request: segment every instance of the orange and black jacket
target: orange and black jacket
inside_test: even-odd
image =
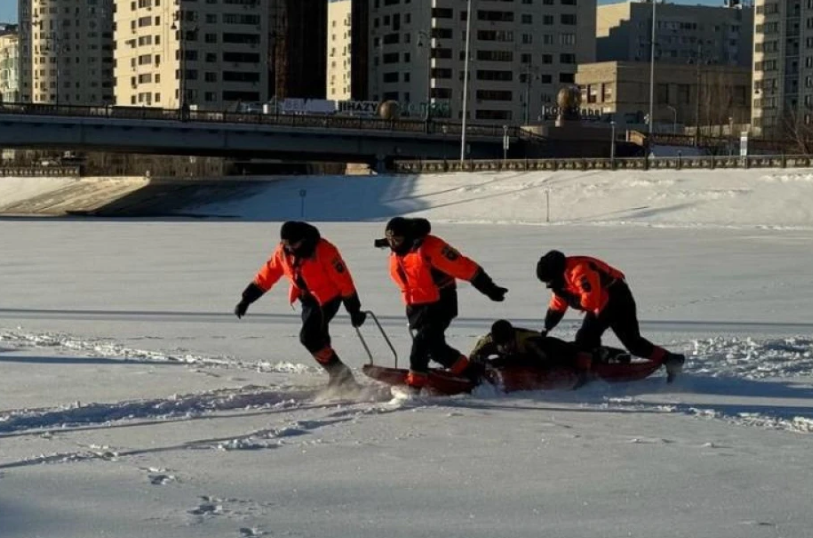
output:
[[[401,291],[404,303],[409,306],[435,303],[440,300],[441,290],[448,287],[456,287],[456,279],[468,280],[485,295],[494,285],[490,278],[477,263],[463,255],[443,240],[431,234],[427,234],[415,242],[415,246],[404,254],[390,253],[390,276]]]
[[[545,322],[545,328],[549,330],[559,322],[569,306],[578,310],[594,313],[597,317],[606,306],[609,300],[608,287],[618,281],[623,281],[625,277],[623,273],[599,259],[585,256],[566,257],[563,279],[559,287],[554,288]]]
[[[289,298],[290,303],[306,297],[313,299],[321,306],[340,297],[349,313],[360,310],[360,303],[351,274],[336,246],[319,236],[317,231],[313,227],[312,237],[308,238],[312,245],[307,255],[297,256],[285,250],[281,242],[272,255],[256,274],[252,282],[243,293],[243,299],[250,304],[272,288],[284,275],[290,281]]]
[[[318,239],[313,256],[305,258],[298,258],[286,252],[281,244],[277,246],[275,252],[256,274],[253,281],[264,293],[270,290],[284,274],[290,280],[289,301],[292,303],[306,293],[312,296],[321,306],[340,296],[345,299],[356,293],[352,277],[337,248],[326,239]]]

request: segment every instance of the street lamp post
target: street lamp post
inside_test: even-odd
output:
[[[611,163],[614,163],[615,156],[616,138],[616,124],[614,120],[610,122],[611,130],[611,136],[610,157]]]
[[[444,163],[447,161],[447,139],[448,127],[445,123],[442,125],[443,141]]]
[[[187,99],[186,80],[186,48],[185,44],[186,40],[186,31],[183,24],[183,10],[178,10],[176,19],[171,26],[171,30],[179,32],[179,56],[180,54],[179,65],[180,72],[179,81],[179,88],[180,92],[179,107],[182,121],[188,120],[189,106]],[[190,32],[197,32],[198,29],[196,25],[190,29]]]
[[[654,114],[654,84],[655,62],[656,38],[656,12],[657,0],[650,0],[652,4],[651,39],[651,61],[650,70],[649,121],[649,127],[648,132],[650,140],[651,140],[653,132]]]
[[[48,43],[48,51],[55,53],[56,73],[56,78],[55,85],[56,83],[55,99],[54,103],[58,108],[60,103],[60,79],[61,57],[61,41],[58,33],[55,31],[49,34],[45,39],[46,43]]]
[[[667,105],[667,107],[673,114],[673,134],[677,134],[677,126],[676,128],[677,122],[677,112],[675,108],[670,105]]]
[[[503,124],[503,162],[507,161],[507,154],[509,147],[510,140],[508,134],[508,126]]]
[[[431,59],[432,44],[430,35],[426,32],[421,30],[417,32],[422,43],[425,43],[427,69],[426,78],[427,76],[426,97],[426,114],[425,118],[428,123],[431,119],[431,100],[432,78],[432,57]]]
[[[696,86],[695,119],[694,142],[695,147],[699,145],[700,133],[700,112],[701,90],[702,75],[701,68],[701,64],[704,60],[704,56],[702,44],[698,43],[698,51],[696,57]]]
[[[461,146],[460,153],[460,159],[461,163],[465,161],[466,153],[466,139],[468,94],[469,78],[470,45],[471,37],[471,22],[473,17],[472,10],[472,0],[467,0],[466,43],[465,41],[464,64],[463,99],[462,114]]]
[[[185,39],[182,21],[183,17],[183,11],[179,10],[171,26],[171,30],[178,32],[179,48],[179,97],[178,104],[182,119],[184,118],[185,94],[185,50],[184,43]]]
[[[530,125],[530,101],[532,80],[534,80],[536,69],[532,64],[528,64],[523,70],[526,78],[525,83],[526,83],[524,105],[525,105],[524,118],[524,125]]]

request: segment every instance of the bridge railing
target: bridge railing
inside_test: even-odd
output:
[[[813,167],[813,155],[760,155],[747,157],[733,156],[671,157],[637,158],[571,158],[549,159],[530,159],[448,160],[408,160],[394,162],[396,172],[409,174],[424,173],[494,171],[559,171],[572,170],[576,171],[595,170],[702,169],[737,168],[806,168]]]
[[[269,125],[285,127],[405,132],[452,137],[462,135],[462,125],[456,122],[437,120],[430,121],[405,119],[392,120],[370,117],[332,115],[270,114],[168,109],[150,107],[106,106],[92,107],[84,106],[23,103],[0,103],[0,115],[7,114],[34,116],[84,117],[138,120]],[[502,137],[506,132],[502,126],[483,124],[468,124],[466,130],[467,136]],[[507,133],[513,139],[524,135],[519,127],[509,127]]]
[[[0,167],[0,178],[5,177],[78,177],[82,174],[80,166],[67,166],[61,165],[55,166],[24,167],[6,166]]]

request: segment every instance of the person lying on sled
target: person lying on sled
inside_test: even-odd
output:
[[[537,367],[543,369],[566,368],[588,377],[594,361],[593,355],[582,351],[573,344],[554,337],[544,336],[538,331],[515,327],[507,320],[501,319],[494,322],[489,333],[478,340],[469,356],[470,361],[492,368],[501,368],[507,366],[518,366]]]

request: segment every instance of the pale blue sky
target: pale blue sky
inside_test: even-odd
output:
[[[17,0],[0,0],[0,22],[17,22]],[[689,4],[712,5],[723,6],[723,0],[689,0],[687,1],[679,1],[671,2],[669,3],[684,4]],[[599,0],[599,4],[612,3],[619,0],[609,0],[603,1]]]
[[[0,0],[0,22],[17,22],[17,0]]]

